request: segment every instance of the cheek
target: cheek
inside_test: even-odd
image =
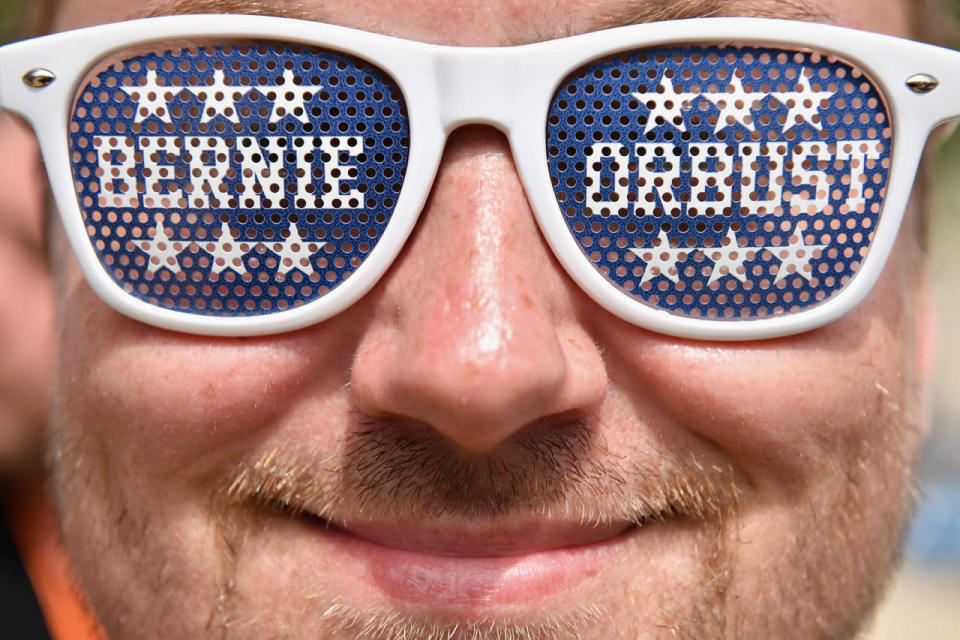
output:
[[[612,384],[630,398],[634,410],[663,440],[679,434],[705,441],[718,449],[746,474],[754,488],[797,492],[813,484],[827,465],[837,469],[851,465],[864,442],[880,442],[886,437],[880,425],[906,422],[904,412],[911,398],[908,360],[910,335],[903,314],[905,304],[900,283],[886,277],[867,301],[845,318],[815,332],[766,342],[717,344],[671,340],[618,324],[604,332]]]
[[[57,380],[59,413],[85,438],[118,463],[144,473],[196,472],[200,474],[220,472],[224,464],[233,464],[284,423],[287,431],[297,428],[309,429],[329,415],[346,415],[346,411],[333,412],[342,402],[352,354],[352,336],[358,329],[331,322],[280,337],[230,339],[183,335],[158,330],[123,317],[105,306],[82,282],[76,282],[61,309],[60,358]]]
[[[890,386],[889,374],[874,357],[888,352],[890,337],[872,334],[862,353],[863,359],[850,354],[840,355],[825,350],[797,351],[773,348],[752,350],[697,350],[696,354],[682,353],[682,348],[659,353],[668,362],[665,376],[652,384],[667,401],[670,413],[679,417],[683,424],[729,452],[749,469],[794,472],[807,466],[821,454],[840,455],[843,442],[859,439],[877,411],[878,386]]]

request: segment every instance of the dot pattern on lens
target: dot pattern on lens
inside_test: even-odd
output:
[[[773,317],[808,309],[832,297],[853,279],[868,253],[882,209],[891,158],[892,131],[886,106],[876,86],[859,68],[820,53],[730,45],[676,47],[628,52],[594,62],[573,73],[560,86],[551,105],[547,127],[547,153],[559,208],[584,255],[615,287],[651,307],[685,317],[738,320]]]
[[[329,51],[274,42],[183,47],[128,57],[92,73],[77,95],[70,124],[70,150],[75,187],[88,237],[105,270],[128,293],[157,307],[210,316],[254,316],[280,312],[319,299],[347,279],[373,251],[389,223],[399,195],[408,158],[409,135],[406,109],[398,88],[384,72],[362,60]]]

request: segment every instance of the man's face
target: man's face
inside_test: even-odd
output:
[[[915,236],[910,223],[872,295],[850,315],[820,330],[773,341],[724,344],[681,340],[639,329],[600,309],[565,275],[540,236],[503,137],[491,128],[472,126],[453,132],[417,228],[394,265],[369,295],[327,322],[294,333],[260,338],[217,339],[164,332],[122,317],[98,300],[71,263],[59,271],[60,343],[53,435],[55,482],[66,541],[90,599],[111,637],[344,638],[585,638],[842,637],[852,635],[872,606],[895,559],[910,507],[910,472],[923,435],[917,351],[925,328]],[[294,15],[431,42],[465,45],[516,44],[588,31],[636,16],[672,17],[743,11],[723,3],[642,3],[611,0],[448,2],[302,1],[287,7]],[[811,2],[802,7],[848,26],[906,35],[906,2]],[[62,5],[57,28],[129,17],[127,3],[71,0]],[[751,2],[751,14],[802,17],[799,3]],[[233,12],[265,6],[240,0],[227,3]]]

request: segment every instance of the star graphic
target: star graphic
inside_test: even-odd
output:
[[[806,76],[803,69],[797,82],[800,87],[800,91],[776,92],[771,93],[778,101],[789,109],[782,132],[786,132],[798,123],[798,117],[813,126],[819,131],[822,127],[819,121],[819,109],[822,102],[834,95],[835,92],[823,91],[816,92],[812,90],[809,80]]]
[[[292,116],[304,123],[309,123],[309,115],[304,102],[308,101],[322,89],[322,85],[297,85],[294,81],[294,73],[290,70],[285,70],[283,74],[283,83],[275,88],[275,97],[268,96],[274,103],[269,122],[273,123],[279,121],[286,115]]]
[[[703,96],[712,102],[720,109],[715,130],[717,134],[723,129],[737,122],[745,127],[751,132],[755,130],[752,117],[751,110],[755,101],[764,99],[768,94],[760,92],[746,92],[739,77],[734,75],[730,83],[730,90],[719,93],[702,94]]]
[[[315,273],[310,258],[324,247],[327,243],[308,242],[301,239],[297,225],[291,222],[289,226],[289,235],[284,242],[276,242],[267,247],[280,257],[277,272],[281,274],[286,274],[293,269],[297,269],[308,275]]]
[[[196,87],[186,87],[200,99],[204,100],[200,124],[213,120],[218,114],[235,123],[239,123],[239,118],[235,104],[235,100],[250,91],[252,87],[236,86],[229,86],[225,84],[225,78],[222,70],[215,69],[213,79],[213,84]]]
[[[137,101],[136,113],[134,122],[139,123],[154,115],[167,123],[172,123],[167,102],[164,96],[164,90],[171,88],[164,85],[160,85],[157,80],[157,74],[155,70],[148,70],[145,84],[141,86],[122,86],[123,91]]]
[[[774,282],[775,284],[791,275],[790,266],[794,267],[793,273],[799,274],[807,280],[811,281],[812,273],[803,268],[809,266],[810,260],[814,258],[814,252],[824,250],[829,245],[806,245],[803,238],[803,234],[798,223],[792,232],[789,245],[785,247],[766,247],[774,256],[782,262]]]
[[[213,257],[211,269],[213,274],[219,274],[225,269],[230,269],[242,275],[247,272],[242,257],[253,248],[246,242],[239,242],[233,238],[227,222],[223,222],[221,228],[221,234],[217,242],[202,243],[201,247]]]
[[[177,257],[187,246],[183,243],[169,239],[161,222],[157,220],[154,238],[140,241],[136,246],[149,255],[148,266],[148,272],[153,273],[164,267],[174,273],[179,273],[181,269]]]
[[[683,109],[689,102],[701,96],[700,94],[676,92],[670,77],[664,74],[658,86],[664,90],[660,92],[656,91],[649,93],[633,93],[632,95],[650,110],[644,132],[645,134],[662,125],[656,121],[659,116],[663,119],[662,124],[671,124],[679,130],[685,132],[686,128],[683,119]],[[653,108],[648,104],[652,102]]]
[[[730,228],[726,236],[727,246],[701,249],[705,256],[714,262],[708,286],[728,275],[733,276],[742,282],[746,282],[748,276],[745,270],[741,273],[744,262],[747,258],[748,248],[739,246],[734,230]]]
[[[676,248],[670,247],[669,240],[665,231],[661,230],[658,237],[659,245],[648,249],[634,247],[629,250],[647,263],[641,279],[641,285],[661,274],[675,283],[679,283],[679,274],[676,270],[676,263],[684,258],[690,250],[680,247]],[[648,261],[643,255],[648,253],[652,255]]]

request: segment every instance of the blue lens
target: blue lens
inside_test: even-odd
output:
[[[393,81],[382,71],[364,61],[338,53],[274,42],[185,47],[118,58],[92,72],[77,96],[70,125],[70,147],[77,197],[90,240],[105,269],[126,292],[158,307],[211,316],[254,316],[280,312],[319,299],[346,280],[373,250],[390,221],[401,188],[408,157],[408,123],[403,99]]]
[[[740,320],[773,317],[808,309],[834,296],[855,277],[868,251],[881,214],[891,157],[892,131],[887,107],[875,84],[858,67],[816,52],[738,46],[685,46],[627,52],[591,63],[567,77],[552,101],[547,128],[547,150],[556,199],[574,238],[592,264],[619,290],[651,307],[686,317]]]

